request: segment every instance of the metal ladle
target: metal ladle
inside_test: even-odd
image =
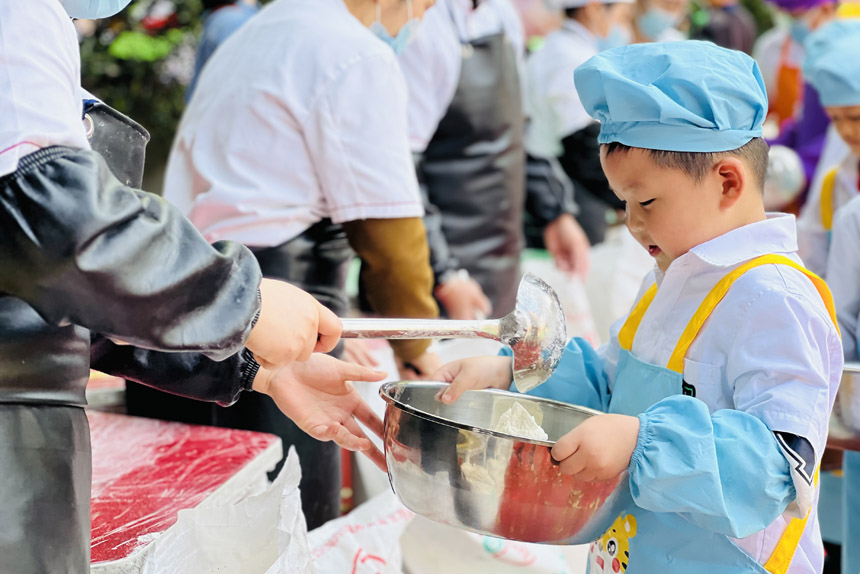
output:
[[[343,319],[342,338],[385,339],[472,338],[494,339],[510,346],[513,352],[513,379],[519,392],[527,392],[544,382],[554,371],[562,355],[567,339],[565,317],[557,295],[548,284],[533,274],[526,273],[520,282],[514,311],[497,320],[445,320],[423,319]]]

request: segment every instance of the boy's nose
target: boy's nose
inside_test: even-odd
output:
[[[625,217],[626,223],[630,231],[634,233],[643,231],[644,229],[642,217],[637,212],[636,208],[631,208],[628,203],[625,209]]]

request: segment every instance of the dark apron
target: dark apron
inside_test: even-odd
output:
[[[339,446],[332,442],[321,442],[311,438],[282,413],[270,397],[257,393],[244,393],[237,402],[228,408],[163,393],[145,386],[130,382],[126,384],[128,414],[175,421],[271,433],[281,437],[285,455],[268,477],[273,480],[282,466],[290,446],[295,446],[300,459],[302,474],[300,486],[303,510],[310,530],[340,515],[340,498],[341,483]],[[284,280],[311,293],[324,305],[341,317],[347,312],[346,279],[353,252],[342,228],[324,219],[296,237],[279,246],[270,248],[251,248],[258,260],[265,277]],[[340,344],[332,354],[339,357],[343,349]]]
[[[49,325],[23,301],[0,293],[0,572],[13,574],[78,574],[90,570],[90,547],[91,453],[89,429],[84,408],[89,359],[88,348],[89,334],[83,328],[72,325],[60,327]],[[124,183],[139,186],[143,171],[144,148],[149,136],[138,124],[100,102],[85,102],[85,127],[93,149],[103,155],[111,171]],[[26,158],[31,162],[50,161],[50,155],[58,153],[49,149],[35,152]]]
[[[523,246],[523,214],[525,198],[525,152],[523,146],[524,122],[520,84],[514,49],[503,32],[462,44],[462,62],[459,83],[454,97],[425,152],[419,175],[427,187],[429,200],[442,213],[442,229],[453,256],[479,283],[493,304],[493,316],[501,316],[513,310],[519,279],[519,259]]]
[[[283,414],[270,397],[257,393],[246,393],[230,408],[218,408],[217,424],[221,426],[276,434],[282,439],[285,455],[290,446],[295,446],[300,460],[302,475],[300,485],[303,512],[310,530],[340,516],[341,496],[341,481],[340,448],[333,442],[320,442],[310,437]],[[337,315],[344,316],[348,309],[346,282],[350,262],[354,254],[341,227],[326,219],[314,225],[295,238],[279,246],[271,248],[252,248],[265,277],[283,280],[308,292]],[[342,354],[342,343],[331,354],[339,358]],[[269,477],[274,478],[283,464],[283,459]]]

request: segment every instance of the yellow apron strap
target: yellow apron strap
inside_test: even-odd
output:
[[[752,268],[769,264],[777,264],[790,266],[805,274],[814,284],[821,297],[834,324],[837,324],[832,296],[825,282],[813,273],[785,256],[772,254],[758,257],[740,266],[720,280],[703,301],[684,331],[669,361],[668,368],[683,374],[683,361],[687,351],[716,305],[720,302],[736,279]],[[805,528],[809,513],[802,519],[792,519],[778,542],[772,555],[763,567],[772,574],[785,574],[791,562]],[[815,478],[816,486],[818,481],[818,472],[816,469]]]
[[[627,351],[631,351],[633,340],[644,315],[655,296],[657,291],[657,285],[653,284],[646,292],[637,303],[633,309],[619,332],[618,338],[620,346]]]
[[[767,562],[763,565],[764,569],[771,574],[786,574],[798,546],[808,520],[811,508],[803,519],[799,519],[795,518],[790,521]],[[818,486],[819,474],[819,469],[816,469],[814,476],[815,485]]]
[[[689,348],[713,310],[723,298],[735,280],[749,270],[755,267],[770,264],[778,264],[790,266],[802,272],[812,281],[823,300],[832,320],[836,325],[836,315],[832,297],[826,283],[816,275],[783,255],[770,254],[753,259],[735,269],[720,280],[702,302],[683,332],[667,365],[669,369],[683,374],[683,360]]]
[[[834,210],[833,196],[838,170],[834,168],[826,174],[822,182],[820,204],[821,218],[821,222],[825,230],[829,231],[832,229]]]

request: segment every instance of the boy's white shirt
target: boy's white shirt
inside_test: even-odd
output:
[[[832,291],[842,334],[843,351],[846,361],[858,361],[857,330],[860,323],[860,259],[857,255],[860,250],[860,197],[856,197],[843,207],[835,217],[831,247],[828,259],[828,283]]]
[[[830,238],[821,221],[821,197],[823,180],[832,169],[837,168],[837,174],[833,194],[834,215],[844,206],[858,195],[858,167],[859,160],[846,145],[840,148],[841,153],[836,160],[828,165],[822,164],[821,177],[816,178],[815,185],[810,188],[810,193],[798,219],[798,234],[799,254],[807,268],[827,279],[827,266]]]
[[[840,377],[843,359],[840,339],[823,302],[811,281],[796,269],[768,264],[751,270],[738,279],[712,314],[688,351],[684,363],[684,380],[696,387],[696,396],[707,404],[711,412],[729,408],[745,411],[765,422],[772,431],[782,431],[805,437],[812,445],[819,460],[824,449],[830,413]],[[638,299],[656,281],[660,287],[637,331],[632,350],[638,359],[664,367],[695,310],[718,281],[737,266],[760,255],[780,254],[798,262],[794,216],[770,213],[768,219],[732,231],[700,245],[674,261],[665,274],[656,270],[644,280]],[[805,508],[812,508],[810,519],[789,572],[804,572],[820,567],[821,553],[816,509],[818,493],[793,472],[798,497],[788,510],[765,530],[734,542],[761,564],[768,559],[792,516],[805,514]],[[626,317],[612,325],[609,343],[600,348],[611,389],[619,354],[618,333]],[[829,380],[821,374],[830,372]]]
[[[22,157],[44,147],[59,145],[85,149],[89,148],[82,120],[82,103],[80,95],[80,55],[76,31],[59,0],[0,1],[0,119],[0,176],[15,172]]]

